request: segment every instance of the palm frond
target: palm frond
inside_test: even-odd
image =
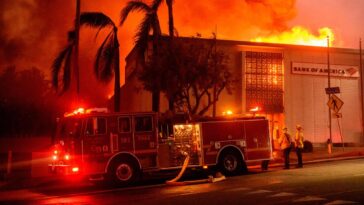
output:
[[[157,13],[156,12],[152,12],[154,13],[150,14],[150,16],[152,23],[153,35],[160,36],[162,34],[160,25]]]
[[[112,32],[110,32],[101,45],[98,50],[96,56],[96,58],[94,66],[94,72],[96,76],[97,79],[104,82],[109,82],[111,79],[113,75],[113,68],[112,66],[115,59],[114,60],[115,54],[115,49],[119,49],[118,48],[117,42],[114,41],[114,35],[116,35],[116,33]]]
[[[103,67],[100,68],[100,80],[104,82],[108,82],[112,79],[113,75],[113,66],[115,59],[115,48],[112,41],[108,41],[102,55],[104,60]]]
[[[67,35],[68,39],[67,37],[69,43],[73,42],[73,40],[74,42],[76,38],[76,34],[75,30],[70,30],[72,31],[68,31]]]
[[[59,84],[58,80],[59,78],[60,72],[62,68],[64,69],[66,65],[62,64],[67,61],[67,57],[72,53],[73,48],[73,44],[71,43],[61,51],[55,59],[51,67],[52,71],[52,86],[57,90],[58,90]]]
[[[134,11],[141,12],[139,11],[143,11],[147,13],[148,13],[152,11],[151,9],[147,4],[140,0],[132,0],[127,3],[127,4],[122,10],[120,14],[120,24],[118,25],[122,26],[127,18],[130,12]]]
[[[63,80],[62,78],[63,84],[63,86],[62,93],[68,90],[70,86],[71,76],[71,59],[73,51],[73,45],[67,53],[64,64]]]
[[[157,10],[159,7],[164,1],[165,0],[153,0],[152,4],[151,5],[151,6],[153,10]]]
[[[101,29],[107,26],[110,26],[115,27],[115,25],[113,21],[107,16],[104,14],[100,12],[82,12],[80,16],[80,25],[84,25]]]
[[[149,15],[146,15],[143,19],[142,23],[140,24],[139,24],[137,32],[134,38],[135,38],[135,43],[138,50],[139,53],[140,51],[140,54],[143,54],[147,47],[148,41],[149,33],[152,27],[152,20]]]

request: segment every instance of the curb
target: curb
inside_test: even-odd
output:
[[[357,155],[359,156],[355,156],[339,157],[335,157],[319,159],[316,159],[304,161],[303,162],[304,166],[306,164],[312,164],[324,162],[329,162],[342,160],[346,160],[359,159],[364,158],[364,156],[362,155]],[[280,162],[269,163],[269,167],[283,167],[284,163],[283,162],[279,163]],[[290,163],[290,165],[294,165],[296,164]]]

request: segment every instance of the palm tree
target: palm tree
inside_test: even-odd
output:
[[[94,67],[94,72],[97,79],[105,83],[110,82],[114,74],[114,111],[120,111],[120,68],[119,61],[120,63],[119,50],[119,44],[117,36],[117,27],[113,21],[109,17],[102,13],[98,12],[83,12],[80,16],[80,26],[85,25],[99,29],[97,33],[104,28],[111,27],[112,29],[106,37],[99,48],[97,52]]]
[[[120,16],[120,26],[122,26],[131,12],[135,11],[144,12],[145,16],[140,24],[137,32],[135,36],[136,47],[141,55],[143,57],[147,48],[148,40],[150,31],[153,31],[153,38],[155,43],[161,35],[161,30],[157,13],[158,9],[158,5],[154,5],[150,6],[147,4],[139,0],[130,0],[127,4],[122,10]],[[156,47],[156,42],[155,45]]]
[[[158,1],[153,2],[151,6],[139,0],[130,0],[127,4],[121,11],[120,20],[120,25],[122,26],[126,20],[129,14],[134,11],[143,12],[145,13],[145,16],[140,24],[137,32],[135,36],[135,46],[141,59],[143,64],[145,52],[147,48],[149,35],[152,30],[153,34],[153,57],[156,58],[158,51],[158,41],[161,35],[161,30],[157,13],[159,6]],[[159,107],[160,89],[156,88],[152,90],[152,110],[159,113]]]
[[[173,47],[174,28],[173,9],[173,4],[174,0],[154,0],[152,3],[153,7],[152,5],[153,8],[158,8],[163,2],[164,1],[166,2],[168,9],[168,15],[169,21],[168,19],[169,35],[170,39],[169,44],[169,52],[173,52],[175,51]],[[172,111],[174,110],[174,97],[175,96],[172,95],[168,96],[169,104],[169,110]]]
[[[169,21],[168,19],[169,31],[169,35],[171,39],[174,37],[174,26],[173,9],[173,4],[174,0],[154,0],[152,4],[153,6],[151,7],[156,8],[158,8],[163,1],[165,1],[167,5],[168,9],[168,13]]]
[[[58,93],[59,83],[59,76],[62,69],[63,71],[62,77],[63,85],[60,94],[62,94],[69,89],[70,85],[71,76],[71,72],[72,68],[74,71],[76,82],[76,86],[77,96],[80,92],[79,73],[78,53],[79,39],[79,19],[81,0],[76,0],[76,7],[75,26],[74,30],[68,32],[68,44],[58,55],[55,59],[53,63],[51,68],[52,76],[52,84]]]

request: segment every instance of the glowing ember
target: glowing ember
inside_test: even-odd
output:
[[[318,30],[318,35],[312,34],[308,29],[298,26],[294,26],[290,31],[286,31],[279,34],[266,37],[258,37],[250,41],[257,42],[277,43],[288,44],[305,45],[326,47],[327,45],[327,38],[329,35],[330,46],[332,46],[334,39],[334,34],[332,30],[330,28],[326,27],[322,28]]]

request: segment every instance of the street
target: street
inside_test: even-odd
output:
[[[303,169],[292,168],[289,170],[282,170],[282,168],[273,168],[266,172],[258,170],[252,170],[247,174],[235,177],[231,177],[226,180],[221,182],[182,186],[167,186],[162,183],[122,188],[103,188],[87,185],[83,187],[77,186],[66,186],[62,188],[53,185],[48,187],[36,188],[29,190],[23,190],[4,192],[0,193],[0,203],[3,204],[176,204],[284,204],[364,204],[364,159],[357,159],[355,160],[347,160],[305,165]]]

